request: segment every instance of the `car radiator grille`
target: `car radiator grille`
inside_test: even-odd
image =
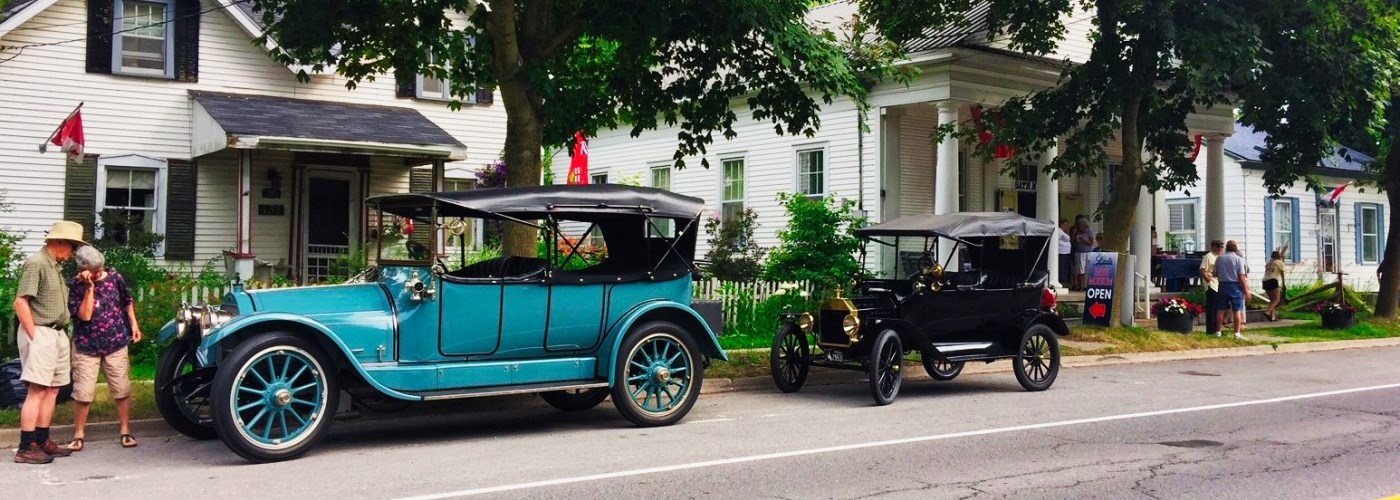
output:
[[[850,342],[843,329],[843,321],[849,311],[839,310],[822,310],[819,314],[820,342],[823,344],[836,344],[844,346]]]

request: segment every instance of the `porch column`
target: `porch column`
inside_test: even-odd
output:
[[[934,214],[944,214],[958,212],[958,191],[959,187],[958,170],[958,161],[959,145],[955,137],[945,136],[938,141],[936,155]],[[938,127],[956,126],[960,104],[954,101],[943,101],[938,103]],[[940,262],[948,262],[949,270],[961,270],[960,264],[955,260],[948,260],[955,245],[941,243],[938,249]]]
[[[1058,226],[1059,216],[1059,181],[1053,176],[1046,172],[1044,167],[1050,164],[1057,157],[1057,145],[1052,145],[1041,154],[1038,164],[1040,168],[1037,175],[1037,213],[1042,220],[1047,220],[1052,224]],[[1058,280],[1059,274],[1058,240],[1052,235],[1050,243],[1047,247],[1047,254],[1044,258],[1048,261],[1049,284],[1058,289],[1061,285]]]
[[[236,274],[238,280],[246,280],[254,278],[254,256],[252,248],[252,238],[251,223],[253,210],[252,199],[252,149],[239,149],[238,154],[238,181],[236,207],[236,236],[233,254],[224,257],[233,259],[232,271]]]
[[[1206,241],[1198,249],[1209,249],[1209,241],[1218,239],[1223,241],[1225,237],[1224,218],[1224,203],[1225,199],[1223,172],[1223,142],[1227,135],[1223,134],[1210,134],[1203,139],[1207,146],[1206,199],[1205,207],[1206,217]]]
[[[1146,186],[1141,186],[1131,237],[1131,250],[1135,258],[1135,272],[1148,279],[1148,287],[1150,288],[1151,255],[1152,255],[1150,227],[1154,218],[1154,210],[1153,195]]]

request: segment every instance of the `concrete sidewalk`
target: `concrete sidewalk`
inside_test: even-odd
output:
[[[1062,367],[1068,369],[1129,364],[1238,357],[1277,354],[1301,353],[1384,347],[1400,347],[1400,337],[1391,338],[1283,344],[1277,346],[1261,345],[1239,347],[1123,354],[1067,356],[1062,358]],[[735,378],[711,378],[706,380],[701,394],[709,394],[742,391],[776,391],[770,376]],[[821,370],[810,373],[807,385],[825,385],[859,383],[865,379],[863,372],[853,371]],[[132,432],[138,439],[154,439],[177,435],[162,419],[150,419],[131,422]],[[115,422],[89,423],[86,433],[88,443],[118,439],[119,425]],[[962,374],[1010,373],[1012,366],[1010,362],[967,364]],[[17,444],[19,435],[18,428],[0,429],[0,447],[11,449]],[[544,405],[541,401],[531,395],[506,397],[514,400],[506,405]],[[56,438],[65,439],[72,435],[73,425],[54,426],[51,431]],[[910,377],[922,377],[926,375],[920,363],[906,364],[906,375]],[[419,417],[424,412],[408,410],[403,418]]]

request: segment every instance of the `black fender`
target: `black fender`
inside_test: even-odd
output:
[[[862,325],[863,335],[873,337],[873,335],[888,329],[892,329],[898,334],[902,345],[906,351],[926,351],[934,348],[927,335],[920,334],[913,324],[902,319],[894,318],[881,318],[872,321],[869,325]]]
[[[1027,329],[1036,324],[1044,324],[1049,327],[1059,336],[1066,336],[1071,333],[1065,322],[1058,316],[1052,313],[1040,310],[1025,310],[1018,314],[1017,318],[1019,325],[1019,333],[1023,332]]]

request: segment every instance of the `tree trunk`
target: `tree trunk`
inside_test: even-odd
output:
[[[523,72],[517,72],[515,78],[501,80],[500,86],[502,99],[507,115],[507,126],[505,143],[506,187],[536,186],[540,184],[543,123],[542,107],[534,104],[542,101],[530,91]],[[539,237],[538,230],[521,224],[506,222],[502,241],[502,255],[525,257],[535,257],[537,253],[536,243]]]
[[[1396,210],[1400,208],[1400,151],[1396,151],[1392,145],[1392,150],[1388,153],[1382,175],[1390,209],[1389,230],[1382,260],[1381,277],[1374,316],[1389,318],[1395,317],[1397,310],[1397,298],[1400,293],[1400,218],[1396,214]],[[1392,144],[1400,144],[1400,137],[1392,137]],[[1362,230],[1358,226],[1357,231]]]
[[[1122,161],[1117,174],[1111,185],[1112,199],[1102,206],[1103,222],[1101,234],[1104,238],[1103,249],[1128,253],[1131,233],[1135,220],[1137,207],[1144,174],[1142,160],[1143,142],[1138,127],[1140,112],[1141,97],[1131,97],[1125,100],[1121,124],[1121,135]]]

